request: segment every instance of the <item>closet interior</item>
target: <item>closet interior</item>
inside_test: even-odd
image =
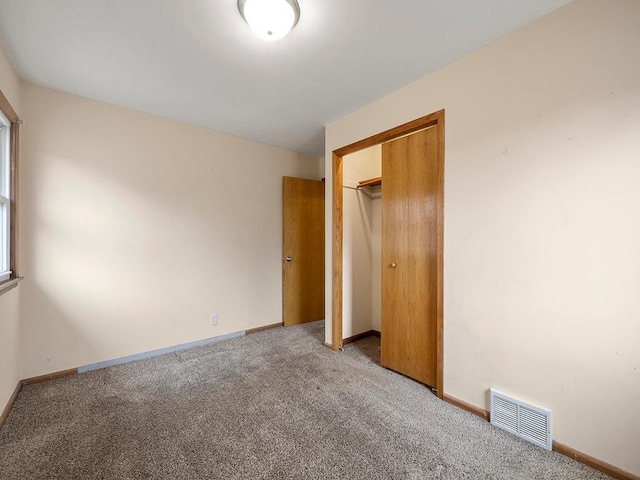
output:
[[[348,340],[363,334],[381,332],[381,198],[382,154],[381,145],[377,145],[343,157],[343,339]]]

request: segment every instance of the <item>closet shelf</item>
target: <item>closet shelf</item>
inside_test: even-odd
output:
[[[358,182],[357,187],[357,188],[368,187],[377,186],[382,184],[382,177],[377,177],[369,179]]]

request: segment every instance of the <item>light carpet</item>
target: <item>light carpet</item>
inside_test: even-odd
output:
[[[295,327],[274,329],[157,357],[23,388],[0,434],[0,478],[4,480],[71,479],[503,479],[603,480],[610,478],[566,457],[540,449],[494,427],[483,420],[436,398],[427,387],[378,366],[379,338],[370,338],[348,345],[343,352],[334,352],[323,346],[323,321]]]

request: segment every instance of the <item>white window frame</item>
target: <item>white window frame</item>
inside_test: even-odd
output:
[[[0,282],[9,280],[11,276],[11,244],[11,234],[10,230],[11,226],[11,194],[10,190],[11,186],[10,176],[11,168],[11,123],[0,110]]]

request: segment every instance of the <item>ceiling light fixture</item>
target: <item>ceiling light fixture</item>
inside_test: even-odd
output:
[[[238,8],[241,15],[255,33],[262,39],[271,41],[281,39],[288,34],[298,22],[300,15],[300,11],[299,6],[296,0],[238,0]]]

